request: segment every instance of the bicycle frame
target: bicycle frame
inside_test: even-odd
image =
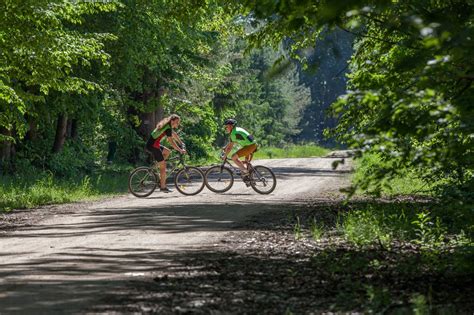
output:
[[[226,164],[230,166],[232,173],[235,174],[238,172],[241,172],[240,168],[236,166],[229,162],[229,158],[226,156],[221,165],[221,170]],[[253,173],[254,169],[250,161],[252,160],[250,159],[247,161],[242,161],[242,163],[247,164],[247,169],[250,173],[251,170]]]
[[[183,154],[177,154],[179,155],[175,155],[167,160],[164,161],[167,162],[172,162],[172,167],[171,168],[170,170],[166,172],[166,179],[168,179],[172,174],[178,170],[186,167]],[[158,163],[154,163],[154,164],[151,168],[155,173],[155,174],[159,175],[159,170]],[[157,176],[157,180],[159,180],[159,176]],[[173,162],[177,162],[175,163],[173,163]]]
[[[170,166],[167,170],[166,175],[161,178],[167,180],[173,177],[173,181],[176,188],[179,192],[185,195],[194,195],[200,192],[204,188],[205,184],[203,171],[198,168],[186,165],[184,155],[181,154],[175,155],[165,161],[170,162]],[[128,183],[130,192],[137,197],[146,197],[153,193],[155,189],[161,184],[160,176],[159,163],[156,163],[151,166],[143,166],[135,168],[130,174]],[[188,189],[192,186],[191,190]]]

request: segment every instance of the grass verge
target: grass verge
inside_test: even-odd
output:
[[[283,147],[262,147],[255,153],[254,158],[259,159],[287,158],[296,158],[317,157],[324,156],[331,151],[327,149],[313,144],[305,144],[303,145],[290,145]]]
[[[254,155],[254,159],[268,159],[291,158],[295,158],[318,157],[328,154],[331,150],[322,147],[314,144],[293,144],[282,147],[268,146],[259,147],[257,152]],[[213,152],[207,159],[198,159],[190,162],[193,165],[208,165],[221,162],[220,155],[222,151],[219,149]],[[229,155],[229,157],[238,150],[239,149],[234,149]]]
[[[382,200],[358,200],[347,203],[312,204],[308,208],[296,209],[288,214],[285,225],[278,220],[278,230],[285,226],[287,233],[293,234],[293,238],[301,248],[291,249],[299,253],[307,253],[311,260],[306,274],[309,278],[316,273],[315,279],[325,283],[325,290],[336,292],[335,299],[325,301],[331,308],[324,310],[340,312],[361,311],[365,313],[416,313],[421,309],[425,310],[423,314],[433,313],[456,314],[463,313],[472,306],[472,287],[466,279],[472,279],[474,267],[473,214],[449,209],[432,202],[410,200],[393,202]],[[315,221],[319,226],[316,238],[314,231]],[[321,296],[322,305],[327,297]]]
[[[379,183],[379,186],[373,183],[363,190],[359,188],[356,193],[359,195],[363,195],[374,191],[379,188],[382,195],[385,196],[413,195],[428,196],[432,196],[432,189],[436,183],[428,183],[418,176],[415,171],[406,169],[401,172],[398,176],[384,179]],[[375,154],[366,154],[360,159],[354,160],[354,167],[355,171],[352,176],[352,182],[355,184],[363,182],[366,178],[370,177],[377,167],[383,164],[382,158]]]
[[[9,211],[13,209],[32,208],[43,205],[67,203],[72,202],[98,199],[102,197],[115,195],[127,192],[128,170],[114,167],[114,169],[110,168],[103,169],[92,175],[86,175],[74,178],[57,178],[50,173],[41,173],[31,177],[21,176],[5,176],[0,179],[0,212],[5,211]]]

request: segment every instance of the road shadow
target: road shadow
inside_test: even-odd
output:
[[[376,251],[342,248],[333,248],[314,252],[286,253],[277,251],[272,253],[250,250],[245,252],[228,249],[217,252],[213,250],[194,252],[172,258],[180,264],[174,268],[158,272],[147,278],[138,278],[129,282],[128,294],[118,295],[111,294],[91,309],[100,312],[145,312],[164,314],[242,314],[305,314],[309,313],[316,314],[332,312],[362,312],[396,314],[412,314],[419,307],[412,302],[413,296],[430,295],[430,305],[424,304],[432,313],[447,314],[468,314],[474,305],[472,298],[472,282],[460,275],[453,275],[448,279],[441,273],[428,273],[416,264],[419,260],[416,254],[407,253],[390,259],[397,259],[397,263],[381,271],[370,264],[375,260],[383,260]],[[393,279],[401,270],[405,270],[405,277]]]
[[[364,312],[392,314],[413,314],[418,306],[413,303],[413,297],[424,295],[431,299],[423,306],[430,309],[430,313],[445,314],[469,314],[474,305],[472,280],[461,274],[428,271],[417,253],[382,253],[369,249],[337,247],[309,251],[298,248],[292,251],[273,249],[262,250],[254,247],[242,250],[242,245],[233,243],[225,247],[183,251],[153,251],[141,248],[107,249],[91,247],[70,248],[70,252],[58,253],[57,257],[45,257],[15,266],[17,276],[25,275],[32,279],[25,282],[9,285],[7,281],[0,283],[0,306],[2,314],[17,313],[27,314],[88,313],[219,314],[284,314],[290,312],[296,314],[337,312]],[[89,279],[91,273],[101,275],[102,279]],[[383,267],[375,265],[374,261],[381,263]]]
[[[235,227],[235,220],[256,213],[258,207],[258,212],[274,210],[286,211],[302,205],[304,201],[284,203],[280,200],[270,202],[266,201],[250,200],[244,198],[234,199],[225,202],[210,204],[204,200],[199,203],[186,203],[160,206],[154,205],[149,205],[91,210],[71,215],[79,218],[71,223],[53,223],[45,225],[38,225],[25,228],[14,234],[0,234],[0,239],[5,238],[31,239],[38,238],[57,238],[64,239],[92,235],[137,231],[144,232],[156,232],[172,234],[193,232],[230,231]],[[225,215],[234,212],[239,217]],[[233,196],[245,197],[247,194],[237,194]]]
[[[233,231],[225,241],[205,247],[198,245],[179,250],[153,250],[148,247],[107,248],[92,244],[67,248],[55,254],[13,263],[0,262],[0,313],[50,314],[87,312],[96,313],[222,314],[229,313],[264,314],[346,312],[366,312],[392,314],[413,314],[417,307],[428,307],[431,313],[448,314],[469,314],[474,305],[472,276],[450,269],[434,267],[415,250],[407,250],[403,252],[350,247],[344,245],[324,246],[307,246],[294,240],[293,231],[289,231],[292,242],[282,233],[293,227],[270,216],[265,216],[272,224],[268,226],[262,218],[251,218],[241,226],[212,217],[219,209],[199,204],[191,204],[197,211],[191,217],[186,209],[189,205],[171,206],[142,219],[149,209],[112,209],[108,211],[98,210],[93,214],[94,221],[79,227],[80,233],[113,232],[120,237],[119,229],[161,229],[167,233],[181,233],[212,230]],[[299,203],[267,204],[262,202],[258,207],[266,207],[281,218],[284,211],[290,216],[298,215],[302,222],[311,221],[298,211]],[[316,201],[312,205],[328,215],[327,223],[335,223],[336,213],[341,210],[339,201]],[[243,211],[249,204],[237,199],[230,209]],[[259,240],[250,235],[239,237],[245,231],[262,233],[266,240]],[[420,296],[425,297],[425,305],[417,306],[413,301]],[[357,208],[366,208],[367,200],[351,204]],[[440,261],[451,259],[449,255]]]

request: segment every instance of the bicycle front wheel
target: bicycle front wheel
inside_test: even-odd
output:
[[[218,193],[223,193],[229,190],[232,186],[234,182],[233,172],[227,167],[218,165],[210,168],[206,171],[205,176],[205,183],[207,188],[212,191]]]
[[[147,197],[153,193],[157,186],[158,178],[152,169],[148,167],[138,167],[130,173],[128,184],[130,192],[135,196],[141,198]]]
[[[255,191],[261,194],[270,194],[275,189],[276,185],[276,178],[272,170],[267,167],[263,166],[255,166],[250,173],[250,184]]]
[[[195,195],[202,191],[204,187],[204,175],[202,171],[198,168],[194,167],[185,167],[177,172],[174,180],[176,189],[181,193],[185,195]]]

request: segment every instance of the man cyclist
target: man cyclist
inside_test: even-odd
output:
[[[234,119],[226,119],[224,122],[226,132],[230,134],[230,141],[224,149],[224,153],[222,158],[224,159],[232,149],[235,143],[239,144],[241,147],[237,152],[232,155],[232,159],[241,171],[244,179],[248,175],[248,171],[246,167],[240,158],[245,157],[245,161],[250,161],[253,154],[257,148],[257,144],[253,136],[246,130],[240,127],[237,127],[237,121]]]
[[[170,154],[170,150],[161,144],[161,140],[166,136],[169,142],[175,150],[179,151],[181,154],[185,154],[186,150],[182,149],[184,144],[179,137],[173,130],[179,126],[180,118],[177,114],[173,114],[159,121],[155,129],[151,133],[149,138],[146,144],[146,148],[153,156],[160,169],[160,191],[165,192],[171,192],[171,190],[166,187],[166,160]]]

